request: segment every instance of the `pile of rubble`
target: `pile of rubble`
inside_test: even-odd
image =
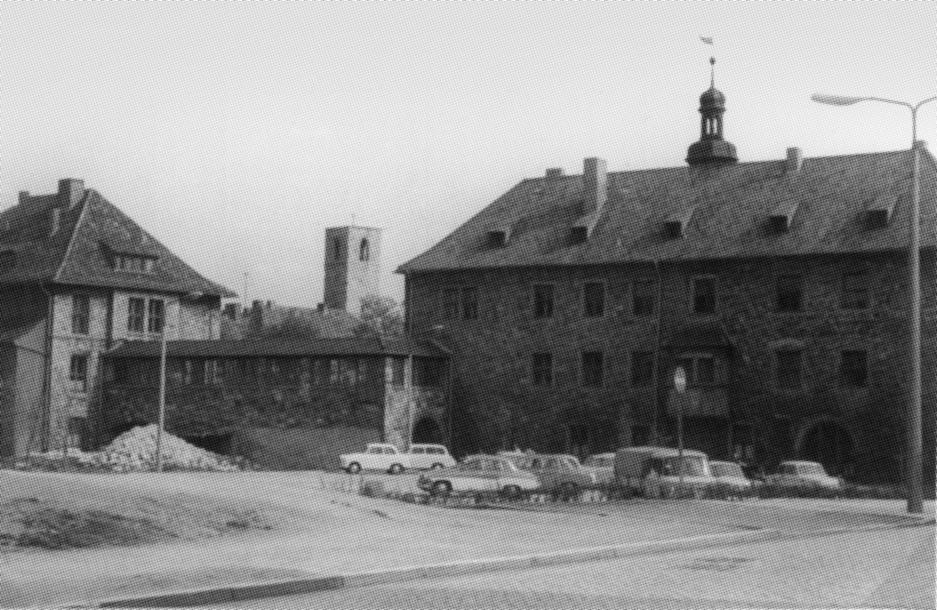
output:
[[[152,424],[145,426],[138,426],[118,436],[108,445],[96,452],[83,452],[77,449],[60,450],[30,455],[30,466],[36,466],[61,461],[85,469],[118,472],[140,472],[153,470],[156,462],[156,441],[158,425]],[[180,438],[163,431],[160,441],[163,469],[175,471],[219,471],[226,472],[242,470],[241,466],[230,459],[194,446]]]

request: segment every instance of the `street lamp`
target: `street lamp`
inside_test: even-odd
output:
[[[683,444],[683,397],[687,384],[687,378],[685,369],[681,366],[676,366],[674,373],[674,386],[678,395],[677,406],[677,412],[678,460],[678,488],[682,493],[684,479]]]
[[[906,102],[875,97],[858,97],[822,94],[815,94],[810,97],[815,102],[832,105],[843,106],[866,101],[881,102],[903,106],[911,110],[912,126],[912,144],[911,149],[913,161],[912,187],[911,240],[909,248],[910,270],[911,346],[912,375],[911,382],[911,394],[907,413],[908,459],[908,488],[907,509],[909,513],[919,514],[923,513],[922,488],[922,463],[921,352],[920,238],[919,152],[917,138],[917,112],[920,107],[929,102],[937,100],[937,96],[931,97],[914,104]]]
[[[164,302],[164,319],[160,334],[160,368],[158,410],[158,425],[156,439],[156,458],[155,469],[157,473],[162,472],[162,437],[165,425],[166,364],[167,356],[167,335],[169,304],[180,304],[184,300],[195,300],[203,295],[199,292],[193,292]]]

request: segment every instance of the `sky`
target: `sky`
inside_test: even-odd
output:
[[[716,55],[715,84],[727,97],[724,137],[736,145],[741,162],[784,158],[787,146],[800,146],[807,157],[903,149],[912,141],[909,110],[876,102],[836,108],[809,101],[813,92],[880,97],[913,102],[937,95],[933,33],[937,24],[937,2],[873,3],[335,2],[3,3],[0,9],[0,211],[16,204],[18,192],[53,193],[60,178],[82,178],[205,276],[234,290],[245,303],[257,298],[310,308],[322,301],[324,228],[353,224],[383,228],[381,292],[401,302],[404,278],[393,271],[443,238],[517,183],[555,166],[579,175],[585,157],[605,158],[610,172],[685,165],[686,148],[699,137],[698,96],[710,85],[709,56]],[[937,105],[934,101],[918,113],[918,136],[937,150]]]

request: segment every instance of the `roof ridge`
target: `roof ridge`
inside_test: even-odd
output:
[[[87,212],[92,200],[92,193],[98,195],[97,191],[91,189],[87,189],[80,203],[81,207],[81,211],[78,219],[72,228],[71,234],[69,237],[69,242],[62,257],[57,266],[55,273],[52,275],[51,282],[55,283],[59,281],[59,277],[72,250],[80,227],[85,219]]]

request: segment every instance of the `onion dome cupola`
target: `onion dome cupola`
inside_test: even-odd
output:
[[[738,161],[736,150],[733,144],[723,139],[723,114],[725,110],[725,95],[714,87],[714,69],[715,59],[711,57],[711,87],[700,96],[701,131],[700,139],[689,147],[686,161],[691,166],[715,164],[730,164]]]

